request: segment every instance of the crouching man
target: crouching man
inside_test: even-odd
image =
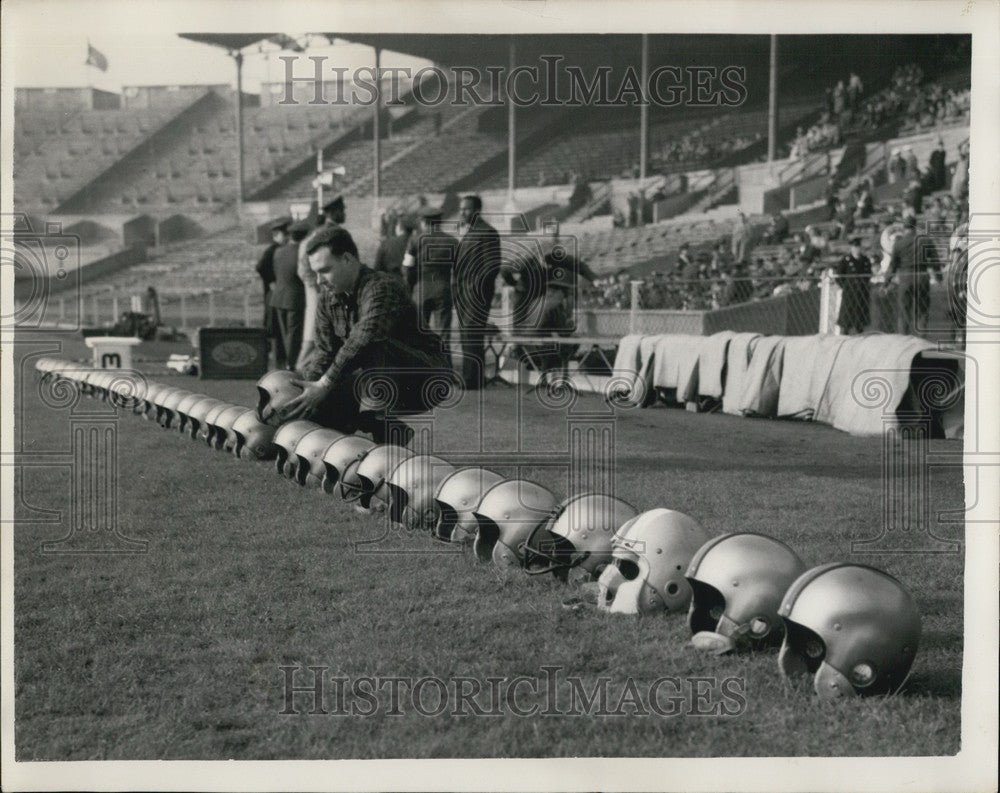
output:
[[[437,335],[420,327],[415,307],[400,279],[361,265],[352,235],[341,227],[323,228],[310,242],[307,251],[309,263],[319,282],[315,335],[315,354],[296,383],[304,392],[283,408],[281,420],[306,419],[346,433],[360,431],[371,434],[376,442],[406,444],[414,433],[398,417],[425,412],[440,404],[457,385],[454,372]]]

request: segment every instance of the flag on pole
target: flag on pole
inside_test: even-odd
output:
[[[108,68],[108,62],[105,55],[91,45],[88,40],[88,52],[85,64],[86,65],[95,67],[103,72],[106,72]]]

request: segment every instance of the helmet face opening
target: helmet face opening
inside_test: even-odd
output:
[[[437,539],[444,542],[448,542],[452,541],[453,533],[456,527],[458,520],[458,513],[447,504],[439,500],[434,500],[438,510],[438,518],[431,534]]]
[[[826,656],[826,646],[821,637],[813,631],[787,619],[783,620],[785,628],[785,640],[779,660],[783,672],[789,677],[801,674],[814,675],[819,669]]]
[[[726,606],[726,600],[722,593],[714,587],[698,580],[689,578],[693,594],[688,620],[689,626],[693,635],[702,632],[715,632],[725,612]]]
[[[399,524],[403,524],[406,510],[409,499],[409,494],[397,485],[389,483],[387,486],[390,494],[389,505],[389,517],[392,522]]]
[[[478,525],[474,545],[474,551],[479,561],[486,563],[492,561],[494,548],[500,536],[500,528],[493,520],[474,512]]]

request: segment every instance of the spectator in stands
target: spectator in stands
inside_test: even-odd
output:
[[[752,228],[746,216],[742,210],[738,210],[735,228],[732,237],[732,256],[735,261],[745,264],[750,261],[752,246]]]
[[[298,265],[298,275],[305,288],[305,301],[302,348],[299,359],[294,368],[301,369],[305,367],[314,348],[314,333],[317,299],[318,279],[310,268],[306,251],[312,240],[323,228],[340,228],[344,222],[346,215],[346,205],[343,197],[338,194],[321,207],[322,217],[322,224],[299,244]]]
[[[405,215],[400,215],[396,218],[392,236],[382,240],[376,253],[373,265],[374,270],[388,273],[405,282],[403,271],[403,261],[414,226],[413,220]]]
[[[460,206],[461,228],[454,276],[455,308],[458,316],[462,353],[462,378],[465,389],[481,389],[485,382],[485,345],[496,282],[501,270],[500,234],[482,216],[483,201],[479,195],[467,195],[462,198]]]
[[[442,351],[440,338],[419,325],[415,309],[399,281],[362,265],[352,236],[343,228],[328,226],[312,237],[307,253],[311,268],[320,281],[316,320],[316,351],[298,384],[305,390],[279,413],[280,420],[308,419],[348,434],[359,430],[370,434],[378,444],[390,441],[405,446],[414,434],[397,416],[430,410],[447,394],[447,388],[429,388],[427,384],[444,379],[451,373],[450,361]],[[372,376],[393,381],[392,393],[395,401],[387,404],[371,383]]]
[[[927,192],[934,192],[945,189],[947,185],[946,155],[943,140],[938,137],[935,148],[930,154],[926,178],[926,186]]]
[[[675,270],[683,280],[695,280],[698,276],[698,269],[697,264],[692,257],[690,253],[690,244],[685,241],[680,245],[677,264]]]
[[[258,261],[255,269],[262,282],[263,290],[263,327],[267,336],[272,340],[277,368],[285,368],[287,357],[278,332],[270,299],[271,288],[275,280],[274,265],[274,256],[276,251],[288,242],[288,230],[291,223],[291,217],[282,217],[275,221],[270,227],[272,242],[268,245]]]
[[[890,184],[894,184],[905,179],[907,165],[901,149],[897,148],[892,150],[888,164],[888,180]]]
[[[909,181],[902,198],[904,203],[907,207],[911,208],[914,214],[922,213],[923,191],[920,178],[914,178]]]
[[[766,244],[777,244],[782,242],[788,236],[789,226],[788,220],[779,209],[771,218],[769,226],[765,233],[764,240]]]
[[[959,160],[955,167],[951,183],[951,195],[957,206],[962,206],[965,202],[968,195],[969,155],[968,148],[963,146],[959,152]]]
[[[919,179],[920,174],[919,164],[911,145],[907,145],[903,147],[901,154],[905,161],[905,170],[903,178],[906,180]]]
[[[854,210],[848,206],[844,200],[838,201],[836,213],[834,220],[834,227],[831,239],[842,239],[848,237],[852,234],[854,227]]]
[[[866,179],[862,185],[856,199],[855,210],[855,218],[859,220],[868,219],[874,211],[873,188],[870,180]]]
[[[402,265],[406,283],[416,307],[421,328],[438,334],[446,348],[449,341],[453,307],[452,280],[458,249],[458,240],[441,229],[442,212],[440,208],[428,206],[420,209],[420,233],[411,235]]]
[[[870,281],[872,273],[872,264],[869,258],[861,252],[861,238],[855,237],[850,240],[850,252],[841,259],[836,269],[835,279],[842,292],[841,303],[838,316],[838,324],[843,333],[850,335],[863,332],[868,326],[870,319]]]
[[[859,76],[855,73],[851,72],[847,88],[848,104],[853,114],[858,112],[861,97],[863,94],[863,84]]]
[[[299,245],[311,230],[308,221],[304,220],[292,226],[289,230],[290,236],[287,243],[278,247],[274,255],[274,283],[269,296],[274,315],[278,348],[284,352],[286,362],[278,361],[278,368],[292,368],[298,360],[302,346],[305,304],[305,287],[298,273],[298,263]]]
[[[722,277],[730,273],[733,269],[734,258],[727,252],[727,247],[724,241],[720,241],[716,245],[712,253],[709,276],[713,278],[717,278]],[[736,259],[736,263],[742,260]]]
[[[736,261],[731,272],[725,276],[723,293],[719,301],[719,306],[730,306],[749,301],[753,295],[753,282],[747,267],[742,261]]]

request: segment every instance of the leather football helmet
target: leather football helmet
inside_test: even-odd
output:
[[[537,526],[544,523],[558,505],[558,498],[545,487],[527,480],[506,480],[495,485],[485,492],[478,506],[472,513],[478,525],[473,545],[475,554],[480,561],[487,562],[491,561],[498,566],[509,567],[520,565],[525,542]]]
[[[257,418],[255,410],[249,409],[238,416],[233,423],[233,453],[239,458],[253,461],[268,460],[274,459],[277,454],[277,448],[273,442],[276,432],[275,428],[263,423]]]
[[[622,526],[612,539],[612,559],[600,575],[598,608],[611,613],[636,614],[687,612],[691,600],[691,587],[684,575],[694,555],[710,537],[694,519],[682,513],[664,508],[656,508],[642,513]]]
[[[158,400],[160,394],[166,390],[168,386],[162,383],[156,382],[151,382],[147,386],[141,402],[136,409],[137,414],[141,415],[147,420],[157,420]]]
[[[207,431],[207,417],[215,408],[226,403],[213,397],[203,396],[188,409],[185,433],[193,440],[199,440]]]
[[[294,449],[295,463],[295,480],[299,485],[319,488],[325,475],[324,455],[328,448],[335,442],[345,436],[339,431],[322,427],[306,434],[299,440]]]
[[[333,494],[336,489],[340,489],[343,498],[360,489],[360,482],[356,475],[356,468],[363,457],[377,445],[372,440],[354,435],[347,435],[331,444],[324,453],[323,458],[325,472],[322,484],[324,491],[328,494]]]
[[[120,370],[108,383],[108,398],[116,408],[132,410],[137,401],[141,399],[147,384],[145,377],[140,373],[129,370]]]
[[[379,512],[384,511],[391,500],[387,482],[390,475],[401,462],[416,454],[413,450],[392,444],[380,444],[371,449],[357,465],[354,471],[355,477],[350,477],[357,485],[353,491],[347,477],[342,480],[342,492],[347,501],[356,501],[362,509]]]
[[[921,618],[914,600],[899,581],[881,570],[858,564],[832,563],[813,568],[799,576],[785,593],[779,612],[785,626],[785,637],[778,659],[779,670],[784,677],[813,676],[813,689],[823,700],[855,695],[892,694],[899,690],[908,676],[917,650],[921,632]]]
[[[526,540],[522,556],[526,571],[533,574],[551,572],[564,579],[572,568],[584,569],[593,578],[598,578],[604,566],[612,559],[612,539],[619,529],[638,514],[637,509],[624,500],[597,493],[583,493],[565,499],[544,524],[539,525]]]
[[[478,526],[473,512],[479,505],[484,493],[505,479],[499,474],[486,468],[470,467],[450,473],[440,484],[435,499],[438,512],[438,518],[432,534],[438,539],[446,542],[471,543],[475,538]]]
[[[780,642],[783,629],[778,613],[782,598],[790,585],[805,569],[804,563],[788,545],[771,537],[755,533],[732,533],[713,538],[700,548],[689,565],[686,576],[692,588],[692,600],[688,616],[693,646],[717,654],[743,649],[759,649]]]
[[[299,441],[307,434],[322,427],[314,422],[305,420],[296,420],[283,424],[278,428],[273,440],[277,451],[276,462],[276,469],[279,474],[290,479],[294,479],[298,461],[294,453]]]
[[[243,406],[231,405],[216,416],[215,423],[209,426],[209,442],[212,447],[218,450],[231,451],[235,441],[233,433],[233,423],[242,413],[254,409]]]
[[[192,392],[177,387],[161,392],[158,401],[158,418],[161,426],[168,429],[174,426],[177,419],[177,407],[184,398],[192,394]]]
[[[210,446],[213,444],[214,426],[219,416],[225,411],[235,407],[232,403],[221,401],[218,404],[211,408],[205,416],[200,426],[197,438],[203,441]]]
[[[209,399],[208,395],[197,393],[193,393],[183,398],[177,406],[176,413],[177,414],[176,427],[181,434],[190,434],[191,431],[190,426],[189,415],[193,406],[200,401]]]
[[[389,505],[390,520],[412,530],[431,530],[437,524],[438,510],[435,500],[435,495],[441,482],[456,470],[453,466],[440,458],[432,455],[414,455],[403,460],[392,472],[387,481],[390,498]]]
[[[257,383],[258,398],[257,415],[262,422],[273,424],[281,422],[278,413],[283,407],[303,393],[303,388],[293,385],[291,381],[301,379],[297,373],[286,370],[274,370],[263,376]]]

